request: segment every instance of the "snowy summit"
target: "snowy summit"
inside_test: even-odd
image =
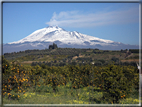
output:
[[[65,44],[71,44],[86,45],[86,43],[90,43],[90,45],[100,44],[102,45],[106,45],[110,43],[113,43],[113,41],[109,40],[100,39],[96,37],[91,36],[79,33],[80,32],[74,31],[73,32],[67,31],[57,26],[48,26],[48,27],[41,29],[37,30],[28,36],[16,42],[8,43],[11,44],[17,44],[27,42],[50,42],[59,41]]]

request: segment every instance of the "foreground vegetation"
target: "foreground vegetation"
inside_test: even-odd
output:
[[[139,72],[136,66],[114,65],[114,62],[104,66],[96,66],[93,64],[81,64],[83,65],[75,64],[70,64],[62,66],[49,66],[44,63],[40,65],[37,64],[33,66],[29,65],[23,65],[18,62],[13,62],[11,63],[3,57],[2,60],[2,72],[3,77],[2,81],[3,81],[2,87],[3,101],[4,104],[12,103],[17,104],[24,104],[22,103],[29,104],[34,103],[39,104],[43,103],[50,104],[91,104],[89,103],[96,104],[120,104],[124,103],[129,104],[138,104],[139,95],[138,90],[139,92]]]
[[[97,91],[101,89],[94,87],[94,90],[93,95],[95,100],[90,100],[90,103],[89,100],[89,87],[90,86],[79,89],[72,89],[72,90],[74,94],[75,95],[71,95],[71,90],[64,86],[61,86],[57,89],[61,92],[59,93],[54,93],[40,92],[32,92],[32,90],[28,90],[27,92],[23,94],[23,93],[20,94],[20,98],[17,100],[12,100],[8,99],[8,96],[5,96],[3,99],[3,104],[113,104],[113,102],[110,103],[100,100],[103,95],[103,92],[99,91],[101,92]],[[120,99],[118,104],[139,104],[139,99],[131,93],[131,97],[130,98],[126,98]],[[90,96],[92,96],[92,93],[90,93]]]

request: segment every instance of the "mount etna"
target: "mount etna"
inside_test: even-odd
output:
[[[129,49],[139,49],[139,46],[137,45],[131,45],[125,44],[118,42],[116,42],[109,40],[102,39],[95,37],[83,34],[80,33],[76,31],[70,32],[72,31],[67,31],[57,26],[48,26],[48,27],[41,29],[37,30],[28,36],[18,41],[9,43],[3,44],[3,53],[7,53],[12,52],[22,51],[30,49],[43,49],[48,48],[48,46],[54,43],[55,43],[59,46],[57,47],[66,48],[90,48],[94,49],[96,48],[104,50],[112,50]]]

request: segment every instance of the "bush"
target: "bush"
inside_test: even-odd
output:
[[[113,57],[110,59],[115,62],[119,62],[119,58]]]
[[[104,90],[103,99],[104,100],[110,103],[112,102],[114,103],[118,103],[119,99],[126,98],[128,98],[130,95],[130,91],[132,87],[133,81],[130,81],[134,79],[134,73],[135,72],[131,73],[131,69],[123,68],[119,66],[111,65],[109,65],[109,66],[103,69],[101,73],[100,80],[103,82],[101,87],[101,84],[100,87]]]
[[[38,85],[36,86],[36,90],[34,91],[39,92],[43,92],[52,93],[53,91],[53,89],[51,85],[50,84],[46,86],[44,85],[40,85],[42,86]]]
[[[3,57],[5,56],[2,56],[2,73],[6,74],[6,75],[10,74],[10,65],[8,61]]]

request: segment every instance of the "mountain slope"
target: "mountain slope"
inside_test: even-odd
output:
[[[54,42],[55,43],[60,47],[80,48],[95,48],[104,49],[109,50],[107,49],[114,50],[130,48],[137,48],[138,50],[138,46],[126,45],[122,43],[118,42],[116,42],[109,40],[102,39],[95,37],[79,33],[80,32],[74,31],[73,32],[67,31],[59,27],[55,26],[50,26],[45,28],[37,30],[28,36],[18,41],[5,44],[4,45],[3,52],[10,52],[23,50],[28,49],[43,49],[48,48],[48,46]]]
[[[15,44],[27,42],[33,42],[37,41],[42,42],[48,42],[61,41],[63,43],[67,44],[69,43],[74,44],[78,44],[85,45],[84,41],[85,42],[89,42],[91,45],[98,44],[99,44],[99,41],[102,45],[104,43],[108,44],[106,43],[113,43],[113,41],[101,39],[94,37],[79,33],[80,32],[72,31],[74,32],[65,31],[65,30],[61,28],[56,26],[56,27],[49,26],[49,27],[41,29],[38,30],[34,32],[28,36],[16,42],[8,43],[11,44]]]

